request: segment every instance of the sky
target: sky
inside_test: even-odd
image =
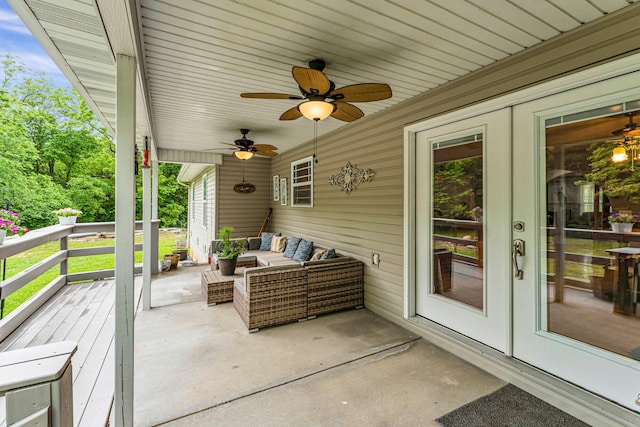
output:
[[[37,41],[8,4],[6,0],[0,0],[0,57],[4,57],[8,53],[18,58],[25,66],[29,70],[36,72],[44,72],[48,77],[52,79],[57,87],[63,87],[67,88],[71,87],[68,81],[53,61]]]

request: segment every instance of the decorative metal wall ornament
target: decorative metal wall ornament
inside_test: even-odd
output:
[[[354,190],[362,183],[372,181],[375,174],[371,169],[360,169],[353,165],[348,161],[345,167],[342,168],[340,173],[330,176],[328,181],[330,185],[337,185],[341,187],[341,190],[349,194]]]

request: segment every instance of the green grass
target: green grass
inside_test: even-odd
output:
[[[6,259],[6,278],[12,277],[53,254],[59,250],[59,241],[54,241]],[[59,275],[59,266],[55,266],[48,271],[9,296],[5,299],[4,317]],[[72,258],[68,262],[68,273],[74,273],[114,268],[114,254],[109,254]],[[174,250],[175,240],[186,238],[186,233],[160,232],[159,237],[159,259],[163,258],[165,254],[170,254]],[[86,238],[69,240],[69,249],[107,246],[114,246],[114,238]],[[135,252],[135,263],[142,263],[142,252]],[[136,235],[136,243],[142,243],[142,235]]]

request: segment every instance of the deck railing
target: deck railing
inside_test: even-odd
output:
[[[547,227],[547,236],[555,238],[554,245],[547,250],[547,258],[555,261],[558,266],[567,262],[573,262],[586,265],[605,267],[615,264],[615,258],[604,253],[600,255],[579,253],[567,251],[567,246],[564,242],[565,238],[583,239],[587,241],[613,241],[617,246],[636,245],[640,247],[640,233],[620,233],[607,230],[602,230],[567,228],[561,230],[554,227]],[[476,252],[476,257],[453,252],[453,259],[459,261],[474,265],[480,265],[482,254],[482,223],[473,221],[442,218],[433,218],[434,226],[443,229],[448,228],[452,234],[461,234],[460,231],[470,234],[477,233],[477,238],[470,238],[455,237],[443,234],[433,234],[434,241],[442,242],[453,246],[455,251],[458,247],[467,247]],[[563,267],[561,272],[564,277],[564,283],[582,287],[586,284],[579,279],[567,276]],[[555,276],[552,274],[548,276],[551,282],[555,282]]]
[[[4,302],[7,297],[39,277],[57,265],[59,266],[59,275],[52,280],[28,300],[6,317],[0,320],[0,342],[5,338],[61,288],[65,285],[72,282],[105,279],[114,277],[114,269],[109,269],[72,273],[68,273],[68,259],[72,258],[114,253],[116,246],[104,246],[87,248],[69,249],[69,240],[77,236],[84,236],[99,233],[111,233],[115,231],[115,222],[101,222],[99,223],[86,223],[71,225],[56,225],[31,231],[20,238],[8,238],[0,248],[0,259],[3,263],[2,278],[0,285],[0,312],[4,307]],[[11,257],[53,241],[59,241],[59,250],[51,255],[12,277],[5,279],[6,260]],[[151,233],[152,231],[151,246],[152,259],[158,259],[158,243],[159,221],[152,221]],[[151,274],[155,274],[159,271],[158,263],[151,263]],[[142,221],[137,221],[135,230],[142,230]],[[138,264],[133,272],[138,273],[142,272],[142,266]],[[142,244],[135,244],[135,251],[142,251]]]

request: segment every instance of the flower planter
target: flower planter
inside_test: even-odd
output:
[[[66,217],[58,216],[59,224],[64,225],[73,225],[76,223],[77,217],[78,216],[68,216]]]
[[[611,223],[610,226],[611,224],[612,231],[619,233],[631,233],[634,225],[634,223]]]
[[[6,230],[0,230],[0,245],[2,245],[3,244],[7,234]]]

